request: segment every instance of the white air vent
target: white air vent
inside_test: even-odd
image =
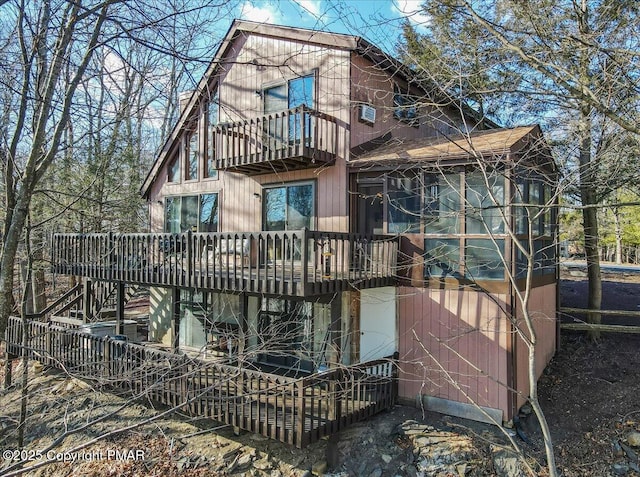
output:
[[[374,124],[376,117],[376,109],[369,105],[364,104],[360,106],[360,120],[369,123]]]

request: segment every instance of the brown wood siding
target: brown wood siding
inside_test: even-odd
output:
[[[399,397],[414,400],[419,395],[429,395],[465,403],[470,403],[465,394],[480,405],[503,410],[508,416],[508,394],[505,384],[507,380],[507,345],[510,338],[508,321],[503,311],[507,298],[504,294],[488,295],[474,290],[430,289],[399,287],[399,347],[401,368],[399,387]],[[458,389],[439,368],[437,363],[441,364],[462,390]]]
[[[419,108],[420,125],[416,128],[393,117],[394,107],[394,83],[397,81],[404,90],[407,86],[405,81],[395,79],[386,71],[380,69],[370,60],[353,52],[351,64],[352,89],[351,100],[351,148],[381,136],[389,131],[394,137],[410,139],[437,135],[441,133],[449,134],[460,131],[460,125],[452,126],[453,122],[447,114],[433,107],[424,105]],[[376,108],[376,122],[372,125],[359,121],[359,106],[364,103],[368,104]],[[411,92],[420,98],[420,91],[415,89]]]
[[[557,302],[556,288],[558,284],[554,283],[540,287],[532,288],[529,307],[532,318],[537,340],[536,371],[536,377],[539,378],[546,366],[554,355],[556,350],[556,319]],[[520,392],[516,400],[516,410],[523,405],[529,392],[528,373],[528,348],[522,338],[518,337],[515,344],[516,366],[515,370],[516,376],[517,388]],[[518,302],[516,306],[518,317],[522,317],[522,308]],[[521,327],[524,331],[524,323]]]
[[[241,35],[236,40],[227,59],[228,64],[219,77],[220,85],[219,89],[221,122],[254,118],[263,114],[262,95],[255,93],[265,86],[317,71],[316,98],[315,108],[338,119],[338,155],[336,165],[278,174],[268,174],[250,177],[241,174],[220,171],[218,180],[204,179],[191,182],[167,183],[166,164],[150,191],[150,210],[152,231],[161,231],[164,223],[164,198],[168,196],[220,192],[220,227],[222,231],[256,231],[262,229],[262,209],[261,194],[263,185],[305,180],[316,180],[316,208],[317,220],[315,226],[318,230],[335,231],[348,231],[348,192],[345,161],[349,142],[348,122],[349,118],[349,70],[350,54],[346,51],[256,35]]]

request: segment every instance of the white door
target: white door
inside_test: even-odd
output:
[[[384,287],[364,290],[360,292],[361,303],[360,308],[360,362],[368,361],[382,358],[392,355],[398,350],[397,336],[396,303],[396,287]]]

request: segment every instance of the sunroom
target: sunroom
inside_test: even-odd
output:
[[[406,276],[414,282],[459,284],[463,283],[506,282],[523,279],[527,275],[529,250],[533,250],[531,275],[536,281],[555,280],[556,230],[556,176],[553,163],[544,151],[529,144],[518,144],[524,140],[530,141],[537,128],[518,128],[514,130],[482,131],[472,135],[434,139],[382,146],[359,156],[352,163],[352,184],[356,186],[357,212],[353,222],[361,233],[376,232],[402,236],[399,261],[403,263]]]

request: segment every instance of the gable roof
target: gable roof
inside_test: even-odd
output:
[[[352,150],[353,155],[349,165],[355,167],[362,167],[387,166],[399,164],[410,165],[416,165],[426,163],[436,163],[441,160],[469,159],[478,157],[489,158],[498,158],[510,153],[527,150],[532,147],[543,151],[548,149],[538,125],[507,128],[478,131],[467,134],[458,134],[450,136],[427,137],[413,140],[405,140],[397,138],[387,138],[361,152]]]
[[[197,105],[201,93],[207,90],[207,84],[224,63],[225,58],[234,40],[242,33],[252,34],[280,38],[285,38],[310,44],[315,44],[337,49],[356,50],[361,39],[355,36],[282,26],[239,20],[235,19],[231,25],[202,78],[183,109],[171,133],[156,158],[143,183],[140,191],[143,197],[147,197],[151,186],[157,177],[169,154],[176,146],[175,142],[178,138],[181,130]]]
[[[232,23],[206,71],[182,111],[173,129],[151,167],[141,187],[140,191],[143,197],[147,197],[150,189],[171,152],[178,146],[176,142],[181,132],[191,115],[193,110],[198,104],[202,93],[206,91],[209,81],[224,64],[224,60],[234,40],[243,33],[286,39],[338,49],[353,51],[372,61],[377,67],[408,80],[415,76],[409,67],[391,57],[379,48],[361,37],[357,36],[291,27],[246,21],[236,19]],[[476,119],[476,112],[466,104],[459,104],[465,113]],[[484,118],[485,123],[490,127],[498,126]],[[459,103],[449,98],[444,98],[447,103]],[[419,82],[415,85],[420,87]]]

